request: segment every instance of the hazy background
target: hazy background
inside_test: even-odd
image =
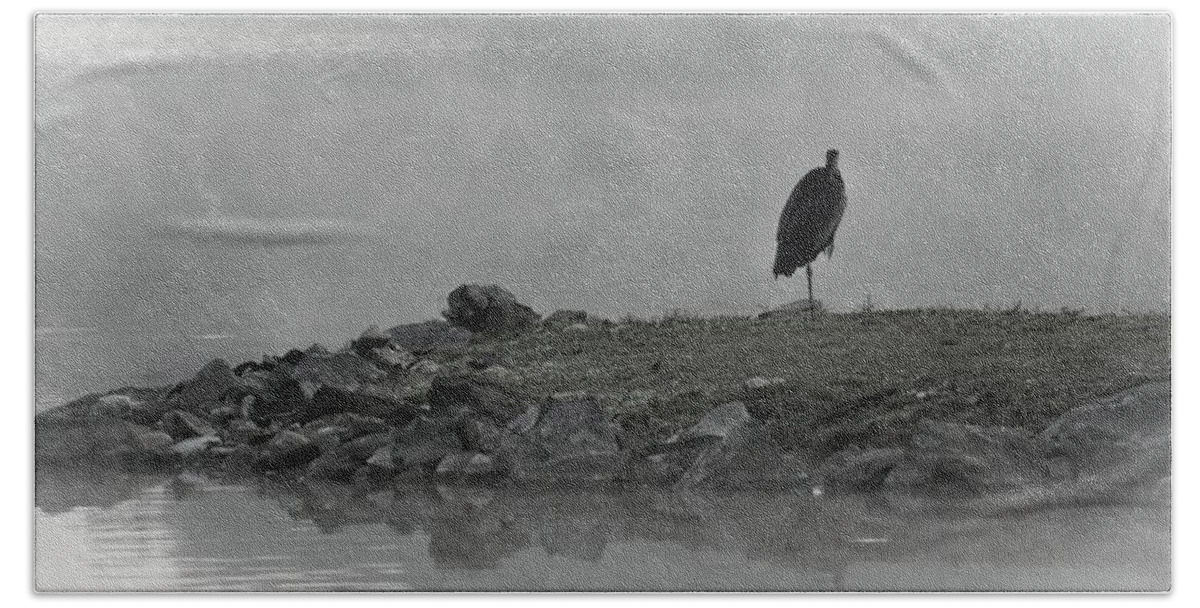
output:
[[[174,382],[214,355],[236,361],[317,341],[336,347],[371,324],[386,326],[436,317],[451,289],[463,282],[499,283],[543,313],[577,307],[605,316],[658,316],[673,308],[706,314],[753,314],[804,295],[803,277],[773,282],[774,229],[789,189],[835,146],[850,197],[833,260],[815,264],[817,297],[836,310],[937,305],[1167,311],[1170,305],[1170,22],[1167,16],[271,16],[41,16],[36,24],[36,277],[37,387],[40,402],[125,384]]]

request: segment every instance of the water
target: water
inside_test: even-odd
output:
[[[182,484],[162,477],[79,471],[71,473],[40,472],[37,487],[37,588],[42,591],[159,591],[642,590],[1079,590],[1166,590],[1170,583],[1170,536],[1168,508],[1103,507],[1060,509],[990,518],[920,502],[884,502],[857,497],[819,498],[796,494],[724,494],[649,492],[523,492],[441,487],[357,493],[338,485],[288,485],[266,482]]]

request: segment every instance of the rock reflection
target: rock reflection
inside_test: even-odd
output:
[[[564,589],[572,587],[615,590],[853,590],[921,587],[946,590],[974,588],[965,568],[994,570],[984,588],[1056,588],[1055,581],[1075,581],[1076,588],[1165,588],[1169,583],[1169,522],[1144,508],[1062,509],[988,517],[951,503],[888,500],[863,496],[815,497],[806,494],[651,491],[539,491],[458,486],[403,485],[380,491],[337,483],[259,479],[251,485],[221,485],[200,475],[157,477],[75,472],[38,475],[37,502],[43,513],[58,513],[80,506],[107,508],[164,488],[172,499],[160,516],[179,537],[180,562],[193,581],[205,581],[206,588],[272,589],[274,577],[298,582],[308,570],[326,572],[306,588],[339,588],[339,580],[363,589]],[[884,580],[906,572],[920,572],[920,580]],[[1111,578],[1129,568],[1142,571]]]
[[[76,466],[59,468],[45,468],[38,470],[35,479],[35,506],[48,514],[64,513],[80,507],[110,508],[136,497],[143,491],[163,482],[167,478],[160,474],[145,474],[115,470],[107,466]]]

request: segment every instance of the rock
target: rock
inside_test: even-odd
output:
[[[265,442],[271,437],[270,433],[262,429],[252,421],[238,418],[230,421],[224,430],[224,435],[228,443],[235,445],[241,444],[252,445],[257,445]]]
[[[291,376],[300,386],[307,397],[311,397],[322,387],[329,387],[353,393],[363,385],[381,381],[387,377],[386,373],[367,360],[350,353],[337,353],[330,355],[310,355],[300,362],[291,372]]]
[[[982,426],[926,420],[921,422],[910,440],[910,447],[888,475],[885,484],[888,488],[939,494],[974,494],[1019,488],[1043,482],[1046,474],[1045,459],[1047,452],[1045,443],[1015,429]]]
[[[205,478],[197,474],[185,471],[179,474],[167,482],[163,487],[177,500],[183,500],[201,490],[209,483]]]
[[[476,376],[460,376],[441,376],[434,379],[429,390],[428,398],[431,414],[435,416],[458,416],[468,412],[473,417],[486,416],[502,424],[506,423],[525,409],[516,396],[494,381]]]
[[[565,391],[554,393],[550,396],[550,400],[554,402],[571,402],[582,401],[590,399],[590,394],[586,391]]]
[[[633,480],[652,485],[673,485],[679,489],[700,487],[734,489],[773,488],[792,480],[796,472],[779,447],[771,438],[764,425],[749,415],[743,402],[731,402],[712,409],[694,425],[675,434],[664,444],[652,445],[638,451],[638,457],[630,463],[628,474]]]
[[[370,358],[386,367],[407,369],[413,365],[417,360],[415,356],[410,352],[399,348],[390,344],[387,346],[375,349],[371,351]]]
[[[127,395],[105,395],[97,400],[91,408],[90,417],[95,418],[108,417],[129,420],[140,403]]]
[[[800,299],[763,313],[758,316],[759,319],[764,319],[785,317],[803,315],[807,316],[813,313],[820,314],[825,313],[825,308],[821,300],[814,300],[810,303],[809,299]]]
[[[667,446],[652,446],[647,450],[638,452],[639,456],[631,465],[625,476],[630,480],[651,487],[668,487],[679,481],[708,445],[704,443],[693,443]]]
[[[142,425],[118,419],[80,420],[44,418],[35,420],[35,466],[84,463],[88,464],[142,466],[155,467],[172,463],[178,456],[170,450],[174,440],[167,434]]]
[[[164,456],[170,445],[171,438],[163,432],[155,430],[139,425],[133,425],[131,428],[136,440],[131,451],[127,452],[138,458],[144,457],[154,459]],[[118,450],[119,454],[125,450]]]
[[[434,375],[441,371],[442,367],[435,362],[425,359],[421,359],[413,364],[408,370],[412,372],[427,375]]]
[[[1156,381],[1132,388],[1066,412],[1047,427],[1038,437],[1049,445],[1050,457],[1065,469],[1065,475],[1071,477],[1128,475],[1129,468],[1155,462],[1153,470],[1145,470],[1147,483],[1170,473],[1171,447],[1171,387],[1169,381]]]
[[[756,377],[755,376],[744,381],[744,387],[749,391],[757,391],[774,386],[783,385],[786,381],[782,378],[776,377],[770,378]]]
[[[493,335],[512,333],[526,329],[539,322],[540,316],[529,307],[517,301],[512,293],[496,285],[485,286],[477,285],[462,285],[451,292],[448,297],[449,310],[442,313],[450,323],[477,333]]]
[[[584,332],[589,330],[589,326],[583,323],[576,323],[568,326],[563,330],[571,332]]]
[[[434,471],[437,476],[444,479],[474,479],[497,475],[499,469],[493,457],[486,454],[474,452],[457,452],[448,455],[441,460]]]
[[[168,393],[166,400],[172,407],[192,414],[201,415],[212,409],[219,407],[223,396],[238,389],[242,386],[238,378],[223,359],[216,359],[206,364],[194,377],[177,385]]]
[[[571,310],[557,310],[541,322],[544,326],[556,329],[562,329],[575,324],[585,324],[589,318],[585,311]]]
[[[622,411],[645,411],[659,401],[659,396],[654,390],[633,390],[621,402],[621,407]]]
[[[271,470],[292,468],[306,465],[320,455],[320,450],[314,442],[302,434],[294,431],[286,430],[280,432],[273,437],[255,460],[254,464],[256,468],[263,470]]]
[[[500,364],[501,358],[495,352],[482,352],[466,358],[464,362],[467,368],[474,370],[481,371],[486,369],[494,365]]]
[[[172,451],[184,458],[193,458],[207,451],[211,448],[221,444],[221,440],[216,435],[206,435],[202,436],[195,436],[179,441],[172,446]]]
[[[153,393],[146,395],[144,390],[126,388],[119,391],[129,391],[134,390],[145,395],[147,399],[140,399],[122,392],[116,392],[104,395],[93,395],[64,406],[44,413],[51,416],[62,413],[68,418],[77,416],[71,414],[70,409],[75,408],[85,413],[81,416],[92,420],[106,418],[125,420],[146,426],[153,426],[170,407],[161,400],[163,391],[157,395]]]
[[[368,358],[373,350],[387,346],[391,341],[391,336],[379,330],[378,326],[371,326],[357,339],[352,341],[350,346],[352,351],[360,357],[364,358]]]
[[[328,415],[305,424],[302,428],[302,432],[314,440],[321,435],[328,435],[332,437],[335,446],[366,435],[386,432],[390,427],[380,418],[349,412],[337,413],[339,414]]]
[[[347,414],[376,420],[398,426],[406,423],[418,414],[418,408],[413,404],[393,398],[384,397],[377,394],[369,394],[363,390],[353,391],[325,385],[314,394],[311,403],[300,413],[289,418],[295,422],[308,423],[318,418]]]
[[[883,486],[889,475],[904,456],[904,450],[890,448],[866,449],[850,448],[833,454],[826,458],[814,473],[813,478],[815,485],[826,489],[852,491],[873,491]]]
[[[404,469],[437,463],[448,454],[461,451],[463,446],[458,433],[459,420],[448,418],[429,418],[422,416],[415,419],[397,433],[393,444],[392,457],[397,468]]]
[[[511,431],[521,434],[527,434],[536,424],[540,417],[542,408],[539,404],[533,403],[526,408],[520,415],[512,419],[508,424],[506,428]]]
[[[366,465],[380,469],[393,472],[397,469],[393,456],[394,445],[388,444],[379,449],[366,461]]]
[[[345,429],[338,427],[322,427],[311,434],[306,432],[313,440],[317,444],[323,455],[331,451],[343,443],[341,436]]]
[[[520,380],[520,376],[506,367],[499,365],[492,365],[481,372],[482,376],[494,382],[502,384],[516,382]]]
[[[243,389],[229,394],[226,402],[244,417],[253,416],[261,421],[294,409],[312,395],[306,395],[299,382],[292,377],[295,368],[290,364],[280,363],[268,371],[245,371],[241,377]]]
[[[460,349],[470,344],[473,335],[471,331],[440,320],[432,320],[424,322],[404,325],[391,328],[388,332],[394,344],[408,351],[418,354],[427,354],[433,352],[446,352]]]
[[[370,458],[379,450],[390,444],[392,439],[389,433],[377,433],[357,438],[340,445],[316,458],[308,466],[305,476],[316,479],[325,479],[337,481],[352,481],[357,470],[367,463]]]
[[[703,448],[676,484],[682,488],[709,487],[736,489],[770,486],[777,482],[784,461],[782,449],[774,442],[764,425],[749,415],[743,402],[732,402],[717,407],[707,413],[694,425],[679,434],[672,443],[685,444],[692,442],[703,443]]]
[[[546,403],[536,421],[528,431],[505,436],[498,454],[502,466],[507,469],[514,480],[527,483],[569,485],[604,483],[616,478],[623,464],[623,457],[620,452],[619,429],[608,419],[595,399],[590,397],[574,401],[551,400]]]
[[[718,406],[710,410],[694,425],[676,434],[668,441],[673,443],[705,437],[711,437],[725,439],[742,426],[752,421],[744,403],[736,401]]]
[[[373,361],[384,369],[395,368],[408,368],[417,358],[394,339],[390,333],[380,331],[377,327],[373,326],[357,339],[351,342],[350,349],[361,358]]]
[[[37,421],[63,420],[77,420],[103,418],[116,418],[126,420],[145,426],[151,426],[167,411],[172,409],[163,402],[169,388],[150,388],[125,387],[106,393],[91,393],[60,406],[54,407],[36,414]],[[108,404],[100,404],[106,400]]]
[[[209,413],[208,420],[214,424],[220,426],[229,424],[232,420],[240,419],[240,408],[226,405],[216,408]],[[253,400],[253,396],[247,396],[247,399]]]
[[[997,479],[993,463],[967,455],[932,452],[920,452],[905,455],[889,473],[883,484],[889,489],[901,489],[931,494],[966,495],[983,493],[990,490],[998,490],[1014,486],[1005,483],[1003,478]]]
[[[489,418],[485,417],[478,418],[464,417],[460,422],[458,431],[461,442],[467,450],[476,452],[493,453],[498,450],[507,431]]]
[[[162,430],[166,432],[176,441],[203,436],[216,436],[216,429],[210,424],[197,416],[181,410],[173,410],[162,417],[161,422]]]

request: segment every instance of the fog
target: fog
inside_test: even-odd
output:
[[[1166,15],[983,16],[879,15],[801,16],[40,16],[36,25],[36,310],[41,384],[48,340],[65,333],[138,338],[122,355],[136,359],[185,339],[198,356],[221,354],[221,336],[255,336],[254,348],[279,350],[316,341],[336,345],[374,323],[383,326],[437,317],[451,288],[465,282],[500,283],[543,314],[575,307],[606,316],[657,316],[676,308],[698,314],[754,314],[805,295],[803,276],[775,281],[771,273],[776,221],[793,184],[837,147],[849,201],[832,259],[815,263],[816,295],[834,310],[936,306],[1161,311],[1170,307],[1171,23]],[[113,345],[86,338],[75,352],[111,356]]]

